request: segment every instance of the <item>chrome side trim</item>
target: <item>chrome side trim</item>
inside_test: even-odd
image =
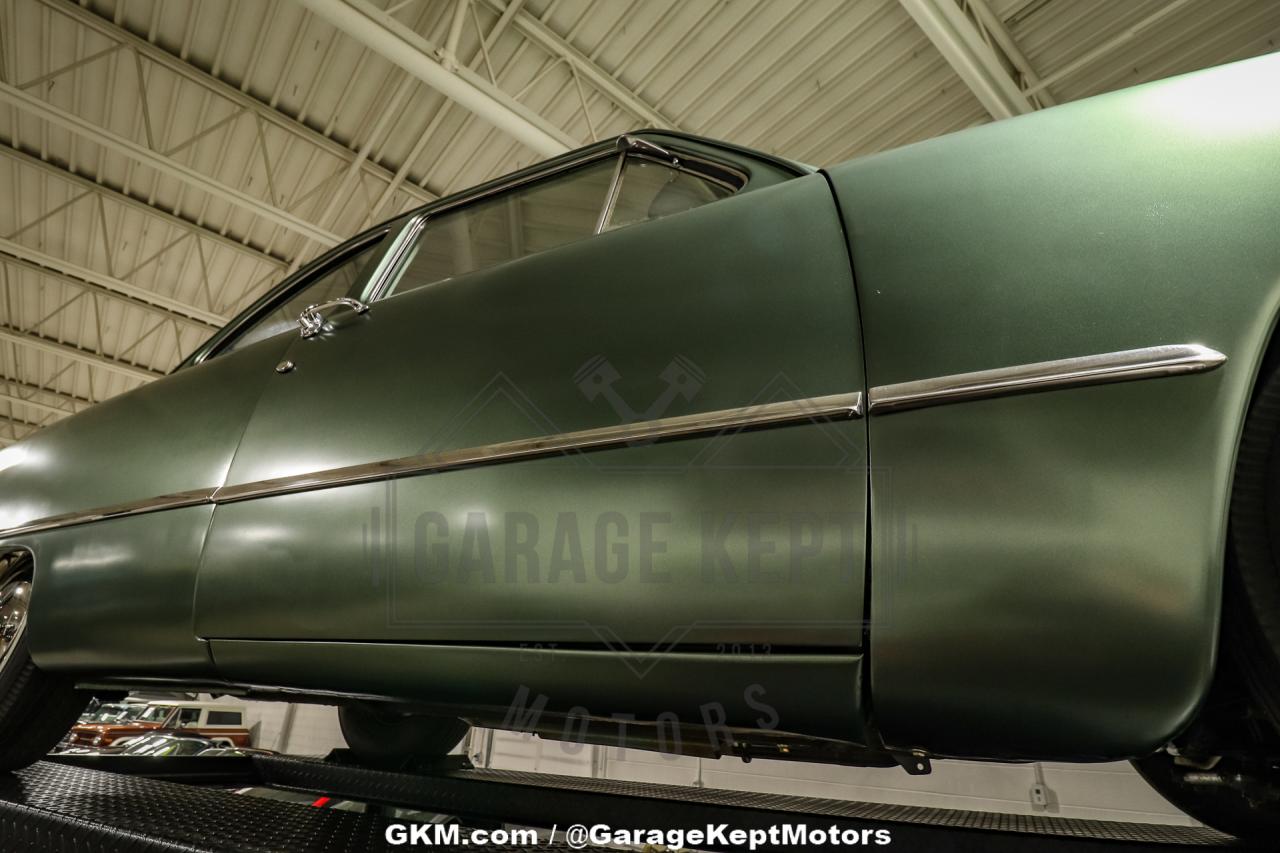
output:
[[[108,519],[196,505],[220,504],[490,464],[621,447],[634,443],[712,436],[734,430],[774,427],[813,421],[860,419],[864,412],[862,392],[843,394],[757,405],[544,436],[489,445],[424,454],[218,488],[195,490],[44,518],[0,532],[0,539]]]
[[[1065,388],[1161,377],[1212,370],[1225,362],[1227,357],[1216,350],[1196,344],[1158,346],[1027,364],[874,387],[869,390],[869,411],[874,414],[994,397]]]
[[[862,392],[758,405],[517,440],[489,445],[430,453],[220,488],[214,493],[214,502],[219,504],[318,489],[398,478],[480,465],[522,460],[568,453],[621,447],[636,442],[649,442],[714,435],[730,430],[786,425],[813,420],[855,419],[863,414]]]
[[[0,531],[0,538],[44,531],[108,519],[138,515],[157,511],[212,503],[216,489],[209,488],[178,493],[42,518],[16,527]]]

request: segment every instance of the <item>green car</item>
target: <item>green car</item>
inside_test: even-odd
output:
[[[285,281],[213,337],[171,375],[57,423],[0,452],[0,768],[29,764],[57,742],[88,700],[146,687],[336,704],[352,751],[378,762],[445,753],[472,723],[674,752],[929,769],[933,759],[1132,761],[1157,788],[1192,815],[1235,833],[1268,833],[1280,824],[1280,387],[1280,98],[1280,54],[1078,102],[820,170],[700,138],[654,130],[599,143],[416,210],[348,241]]]

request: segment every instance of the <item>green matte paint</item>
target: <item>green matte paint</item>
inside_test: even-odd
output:
[[[192,369],[184,370],[97,404],[80,413],[46,426],[4,453],[0,467],[0,530],[14,528],[41,518],[222,485],[237,445],[262,390],[274,375],[273,368],[290,341],[286,335],[264,341]]]
[[[180,371],[53,424],[3,452],[12,455],[0,475],[0,523],[5,529],[43,517],[222,484],[245,424],[287,341],[273,338],[193,369]],[[1,539],[0,549],[27,549],[35,555],[30,648],[40,666],[86,672],[185,676],[211,673],[208,653],[190,631],[196,567],[213,507],[193,507]]]
[[[1217,637],[1227,506],[1237,434],[1280,298],[1280,56],[1270,56],[1052,109],[849,163],[830,171],[849,233],[866,338],[868,382],[875,385],[1160,344],[1201,343],[1227,354],[1229,362],[1211,373],[944,406],[871,417],[873,557],[870,669],[876,716],[887,743],[953,755],[1103,758],[1135,756],[1156,748],[1189,721],[1210,685]]]
[[[207,646],[192,631],[191,608],[201,547],[213,512],[211,505],[175,509],[155,514],[107,520],[88,525],[46,532],[37,537],[33,548],[37,570],[30,624],[33,658],[42,669],[70,671],[83,676],[151,677],[209,679],[216,676]]]

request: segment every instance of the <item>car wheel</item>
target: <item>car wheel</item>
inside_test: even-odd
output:
[[[342,706],[339,711],[339,719],[342,732],[352,753],[359,759],[379,763],[399,763],[405,760],[436,758],[447,754],[456,746],[469,729],[469,724],[461,719],[400,712],[392,704],[356,702]]]
[[[29,657],[27,639],[27,615],[31,589],[31,566],[28,560],[0,561],[0,772],[27,766],[49,752],[68,731],[88,702],[89,695],[76,690],[69,680],[39,670]]]

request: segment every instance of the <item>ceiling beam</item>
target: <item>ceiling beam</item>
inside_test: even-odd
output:
[[[1029,89],[1029,93],[1037,93],[1065,78],[1076,73],[1105,55],[1112,52],[1151,26],[1187,5],[1191,0],[1171,0],[1135,23],[1063,66],[1050,73]]]
[[[288,211],[276,207],[251,195],[196,172],[186,165],[121,135],[116,134],[77,115],[47,102],[7,83],[0,83],[0,100],[52,124],[177,180],[327,246],[333,246],[342,241],[340,237]]]
[[[10,416],[0,415],[0,422],[11,424],[15,426],[28,428],[29,432],[15,439],[8,439],[9,441],[20,440],[28,435],[44,426],[44,424],[9,415]]]
[[[247,257],[283,269],[287,264],[286,260],[179,216],[169,211],[140,200],[105,184],[99,183],[61,166],[7,145],[0,144],[0,155],[13,160],[23,166],[41,171],[53,178],[70,184],[86,192],[91,192],[114,204],[119,204],[187,231],[200,239],[207,239],[243,254]]]
[[[577,70],[579,74],[606,97],[624,110],[631,113],[649,126],[660,129],[678,129],[675,123],[642,99],[628,87],[602,68],[535,16],[521,10],[515,14],[513,25],[527,38],[552,55],[562,58]],[[490,7],[505,15],[510,4],[505,0],[484,0]]]
[[[465,67],[447,68],[438,58],[444,53],[428,40],[383,11],[362,0],[295,0],[303,7],[347,35],[543,156],[551,157],[579,147],[581,143],[476,73]]]
[[[9,393],[15,394],[25,401],[27,397],[21,397],[22,393],[46,395],[47,397],[70,406],[70,408],[60,408],[57,410],[67,415],[78,412],[81,408],[96,405],[94,400],[61,392],[42,386],[33,384],[9,377],[0,374],[0,389],[7,387]]]
[[[1038,107],[1043,108],[1056,105],[1057,101],[1047,89],[1039,88],[1034,95],[1030,90],[1040,84],[1040,78],[1004,23],[991,9],[987,0],[964,0],[979,26],[993,39],[1022,78],[1020,87]]]
[[[8,422],[19,426],[28,427],[32,429],[38,429],[45,425],[41,423],[10,415],[8,416],[0,415],[0,420]]]
[[[954,0],[899,0],[900,3],[993,118],[1001,119],[1032,112],[1035,108],[1001,62],[994,49],[983,38],[977,27]]]
[[[98,367],[131,378],[149,382],[166,375],[162,372],[131,363],[118,360],[32,333],[6,327],[0,326],[0,339],[62,357],[78,361],[92,367]]]
[[[11,240],[0,238],[0,259],[33,271],[52,275],[69,283],[161,313],[169,317],[210,329],[221,329],[231,319],[212,311],[204,310],[172,298],[39,251]]]
[[[21,405],[41,412],[63,416],[74,414],[77,412],[53,406],[36,400],[26,398],[0,390],[0,401],[15,405]]]
[[[145,301],[137,300],[53,268],[36,263],[6,253],[0,245],[0,264],[11,268],[22,269],[57,280],[90,293],[118,301],[139,308],[162,318],[175,320],[206,332],[213,328],[207,323],[174,313]],[[0,239],[0,244],[7,242]]]
[[[355,161],[357,155],[352,149],[259,100],[250,94],[206,72],[151,42],[68,0],[38,0],[44,5],[113,41],[130,47],[148,60],[234,104],[273,125],[347,162]],[[364,172],[384,183],[393,181],[392,171],[367,160],[361,167]],[[434,195],[414,185],[406,185],[402,189],[408,195],[424,203],[436,200]]]

